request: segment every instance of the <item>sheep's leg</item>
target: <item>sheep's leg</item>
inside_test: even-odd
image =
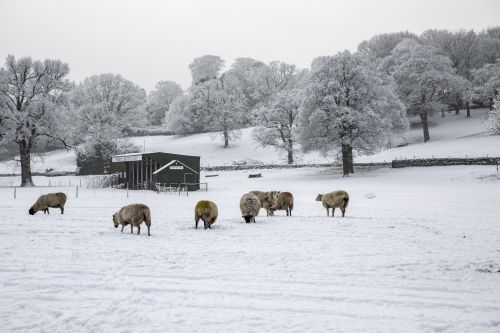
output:
[[[148,231],[148,236],[150,236],[150,225],[147,225]]]
[[[197,229],[198,228],[199,218],[197,215],[195,218],[195,229]]]
[[[138,229],[137,235],[141,234],[140,233],[140,225],[137,225],[137,229]]]
[[[342,216],[343,218],[345,215],[345,208],[341,208]]]
[[[327,216],[329,216],[329,208],[328,207],[326,208],[327,212]]]
[[[123,234],[124,226],[126,225],[122,225],[121,231]]]
[[[64,214],[64,207],[60,207],[61,213],[62,214]]]
[[[130,226],[131,224],[131,233],[133,233],[133,224],[131,222]]]
[[[208,224],[205,220],[204,222],[204,229],[207,229],[208,228]]]
[[[334,217],[335,207],[332,207],[332,217]]]

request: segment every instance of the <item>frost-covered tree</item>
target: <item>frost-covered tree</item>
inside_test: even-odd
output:
[[[470,117],[470,103],[472,99],[472,85],[469,81],[462,77],[458,76],[454,79],[449,81],[449,83],[445,90],[441,94],[441,101],[448,106],[454,109],[456,114],[458,115],[461,108],[466,107],[467,109],[467,117]],[[444,114],[444,108],[443,110],[443,116]]]
[[[291,89],[278,92],[273,100],[267,105],[260,108],[255,112],[256,118],[256,127],[253,131],[253,138],[263,147],[269,146],[273,147],[277,150],[286,153],[288,164],[294,164],[294,155],[297,150],[296,144],[298,137],[298,118],[299,110],[303,100],[303,94],[301,90],[297,89]]]
[[[243,120],[243,114],[244,108],[242,102],[243,100],[242,95],[238,87],[232,84],[231,81],[225,80],[224,76],[218,80],[218,88],[215,95],[215,106],[210,116],[210,126],[212,130],[220,131],[224,140],[224,148],[228,148],[230,138],[234,139],[239,137],[239,130],[242,126]]]
[[[203,116],[207,130],[221,133],[224,141],[224,148],[228,148],[230,139],[239,137],[239,128],[241,128],[243,120],[242,117],[244,108],[242,103],[243,97],[237,85],[223,74],[220,78],[204,82],[205,89],[203,91],[205,92],[200,103],[201,108],[206,112]]]
[[[334,56],[322,57],[317,58],[313,61],[305,94],[306,98],[300,114],[300,141],[305,151],[316,150],[325,154],[332,151],[341,152],[343,165],[344,176],[353,172],[353,149],[363,153],[371,153],[385,144],[388,140],[388,136],[394,131],[401,131],[407,128],[408,124],[405,113],[404,107],[395,94],[391,79],[374,68],[373,64],[358,54],[351,54],[347,50]]]
[[[264,102],[263,96],[260,92],[261,85],[264,81],[260,81],[261,75],[263,73],[266,66],[263,62],[250,58],[237,58],[233,63],[230,69],[224,74],[226,79],[231,81],[234,85],[238,87],[241,93],[243,110],[243,124],[250,125],[252,121],[252,111]]]
[[[170,105],[169,110],[166,114],[165,119],[166,126],[167,130],[178,134],[195,133],[197,128],[193,121],[193,117],[192,110],[190,107],[190,101],[188,96],[184,94],[178,96],[174,99]]]
[[[480,101],[488,104],[491,111],[493,108],[494,100],[497,95],[500,88],[500,58],[493,64],[486,64],[480,68],[472,71],[473,79],[474,89]]]
[[[448,56],[440,55],[434,47],[426,45],[422,45],[412,40],[404,40],[394,49],[391,56],[392,66],[392,72],[397,84],[397,91],[400,99],[404,103],[409,114],[419,115],[423,126],[424,143],[430,140],[428,121],[429,116],[445,107],[441,97],[445,90],[452,85],[457,79],[455,71]]]
[[[143,126],[146,122],[146,94],[143,89],[118,75],[110,74],[101,74],[87,78],[73,89],[70,95],[71,106],[74,118],[72,130],[75,142],[84,144],[76,151],[79,167],[86,169],[86,165],[93,164],[102,166],[109,161],[111,155],[119,153],[121,147],[116,143],[125,129],[135,126]]]
[[[500,57],[500,26],[489,28],[483,31],[478,34],[478,45],[477,49],[479,62],[477,68],[481,67],[485,64],[492,64],[496,62]]]
[[[192,78],[192,84],[195,85],[210,80],[217,78],[224,65],[224,60],[218,56],[210,55],[205,55],[200,57],[195,58],[191,64],[189,64],[189,68],[191,72]]]
[[[478,45],[477,49],[478,55],[478,62],[482,65],[495,63],[500,57],[500,39],[493,38],[486,35],[479,35],[478,40]]]
[[[273,61],[261,68],[260,72],[258,74],[259,87],[261,98],[262,100],[271,99],[279,92],[288,89],[294,88],[297,82],[297,76],[298,70],[296,65],[295,65],[280,61]]]
[[[88,77],[74,89],[71,93],[70,99],[76,121],[74,131],[76,138],[84,141],[92,137],[107,137],[111,135],[114,137],[118,137],[124,129],[130,126],[140,126],[145,124],[145,116],[146,94],[144,90],[130,81],[125,79],[119,75],[109,74],[102,74]]]
[[[6,59],[5,67],[0,68],[0,133],[3,138],[15,142],[19,149],[21,169],[21,186],[33,186],[31,171],[31,157],[33,145],[39,137],[49,137],[60,142],[67,147],[59,122],[65,100],[65,92],[71,87],[66,77],[69,71],[68,65],[58,60],[47,59],[43,61],[34,60],[29,57],[17,59],[10,54]]]
[[[489,133],[496,135],[500,135],[500,94],[497,94],[495,101],[493,110],[490,110],[487,121],[486,122],[486,131]]]
[[[402,40],[407,39],[413,39],[418,40],[418,36],[407,31],[405,32],[387,33],[376,35],[368,40],[361,42],[358,46],[358,52],[367,56],[371,58],[384,58],[390,55],[392,51]]]
[[[169,109],[172,102],[175,98],[183,93],[181,86],[177,83],[173,81],[159,81],[155,86],[155,90],[151,91],[148,97],[147,108],[148,119],[150,124],[157,125],[164,124],[165,116]]]
[[[440,30],[432,29],[424,32],[421,37],[422,43],[435,47],[440,52],[450,58],[452,65],[456,70],[459,75],[469,80],[471,79],[471,70],[476,67],[479,62],[478,41],[477,34],[472,30],[460,30],[453,32],[446,30]]]

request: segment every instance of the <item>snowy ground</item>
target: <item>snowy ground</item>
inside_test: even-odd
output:
[[[65,189],[69,197],[64,216],[52,209],[50,215],[29,216],[27,210],[39,194],[55,189],[40,188],[18,189],[14,200],[12,188],[0,188],[2,227],[0,234],[0,330],[7,332],[265,332],[500,332],[500,204],[500,178],[493,167],[475,166],[395,169],[381,169],[343,178],[331,169],[265,170],[261,179],[248,179],[246,172],[220,172],[219,177],[209,178],[209,191],[193,193],[188,196],[161,195],[143,191],[130,191],[128,199],[125,190],[81,190],[77,200],[74,187]],[[257,224],[244,224],[237,208],[241,193],[254,189],[276,189],[293,191],[296,200],[294,216],[257,217]],[[112,226],[111,214],[121,206],[133,202],[146,202],[152,209],[152,236],[123,234]],[[314,201],[316,193],[345,188],[352,196],[346,218],[328,218],[320,203]],[[201,198],[216,201],[221,215],[213,230],[194,230],[193,206]],[[366,199],[366,193],[374,193],[376,198]]]
[[[422,143],[422,129],[418,127],[410,129],[402,138],[394,138],[394,145],[403,142],[410,144],[399,148],[386,149],[372,155],[355,156],[355,162],[381,162],[404,158],[459,157],[472,156],[476,157],[491,156],[500,156],[500,136],[489,136],[484,134],[484,120],[487,115],[488,109],[472,110],[472,118],[466,118],[464,109],[460,115],[447,114],[446,118],[437,117],[432,119],[430,128],[431,142]],[[199,134],[187,136],[151,136],[130,138],[138,147],[145,147],[146,152],[166,152],[201,156],[201,162],[202,166],[230,165],[235,162],[245,160],[250,162],[255,161],[280,164],[285,163],[284,156],[277,154],[273,148],[259,148],[252,138],[252,128],[242,129],[240,139],[231,143],[229,148],[223,149],[221,137],[213,134]],[[76,171],[76,159],[73,151],[59,150],[45,154],[42,158],[35,159],[32,164],[32,171],[43,172],[49,168],[59,171]],[[325,157],[315,152],[304,154],[296,155],[296,163],[330,163],[336,161],[336,156]],[[19,164],[11,160],[0,162],[0,174],[20,173]]]

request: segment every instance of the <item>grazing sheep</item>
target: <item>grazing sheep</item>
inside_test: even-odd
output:
[[[274,211],[279,210],[285,210],[286,212],[286,216],[292,216],[292,212],[293,208],[294,200],[293,194],[289,192],[280,192],[278,196],[276,207],[272,209],[272,215],[274,215]]]
[[[140,224],[144,221],[148,229],[148,236],[150,236],[151,216],[150,210],[148,206],[143,204],[131,204],[121,208],[120,210],[113,215],[113,221],[115,228],[118,228],[119,224],[123,225],[121,231],[123,232],[124,227],[129,224],[131,225],[131,233],[133,233],[133,227],[136,226],[138,230],[137,234],[140,235]]]
[[[199,219],[203,220],[204,224],[204,228],[207,229],[207,228],[211,229],[211,225],[215,222],[218,216],[218,208],[214,202],[205,200],[201,200],[196,204],[195,209],[195,227],[197,230]]]
[[[272,216],[273,214],[273,210],[277,203],[278,196],[280,192],[278,191],[269,191],[265,192],[261,191],[252,191],[249,193],[256,195],[259,200],[261,203],[261,208],[267,209],[266,210],[267,216]]]
[[[329,208],[332,208],[332,218],[334,215],[335,208],[339,207],[342,212],[342,217],[344,217],[346,208],[347,208],[349,201],[349,196],[347,192],[343,191],[335,191],[330,193],[322,194],[318,194],[316,201],[322,201],[323,206],[327,209],[327,216],[329,216]]]
[[[257,216],[261,207],[261,204],[259,199],[255,194],[251,193],[247,193],[242,196],[240,200],[240,209],[242,216],[245,220],[246,223],[255,222],[255,216]]]
[[[44,211],[44,214],[49,212],[49,208],[60,208],[62,214],[64,214],[64,208],[67,198],[66,194],[61,192],[52,193],[41,195],[35,203],[29,210],[29,214],[32,215],[39,211]]]

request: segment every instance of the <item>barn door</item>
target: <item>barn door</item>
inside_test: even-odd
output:
[[[194,183],[196,182],[196,178],[194,173],[185,173],[184,176],[184,183]]]

